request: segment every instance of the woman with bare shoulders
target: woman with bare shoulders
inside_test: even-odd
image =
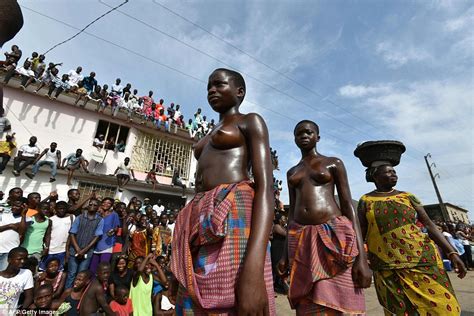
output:
[[[196,180],[196,197],[180,212],[176,223],[172,248],[173,252],[171,266],[174,274],[180,283],[176,305],[177,314],[206,314],[213,313],[239,315],[275,315],[275,310],[272,275],[269,251],[269,239],[273,214],[272,169],[270,157],[268,134],[265,123],[261,117],[255,113],[243,114],[239,112],[239,107],[245,96],[245,82],[241,75],[235,71],[224,69],[217,69],[210,75],[208,83],[208,100],[213,110],[220,114],[219,122],[212,131],[198,142],[194,149],[194,154],[198,162]],[[252,168],[253,182],[249,175]]]
[[[312,121],[305,120],[298,123],[294,130],[295,142],[301,151],[302,157],[299,163],[287,172],[290,202],[288,225],[287,251],[279,264],[279,272],[282,276],[290,265],[290,283],[289,298],[292,308],[296,310],[297,315],[317,314],[332,315],[361,314],[365,312],[365,301],[361,288],[370,287],[371,273],[368,267],[358,220],[354,211],[345,168],[341,160],[334,157],[327,157],[317,152],[316,145],[319,140],[319,127]],[[335,187],[339,197],[339,206],[335,198]]]
[[[379,302],[383,307],[386,315],[460,315],[460,308],[448,276],[443,267],[443,263],[435,243],[443,250],[454,266],[459,278],[463,278],[467,272],[456,250],[448,242],[430,219],[417,197],[411,193],[395,189],[398,178],[393,166],[398,164],[401,153],[405,150],[403,144],[393,141],[365,142],[357,147],[355,153],[368,168],[366,172],[366,180],[375,184],[376,189],[362,196],[358,205],[358,214],[363,235],[367,241],[370,266],[374,272],[374,282]],[[420,221],[429,233],[425,234],[415,222]],[[403,148],[396,159],[393,153],[396,147]],[[370,150],[370,155],[363,155],[363,150]],[[382,160],[375,157],[384,156]]]

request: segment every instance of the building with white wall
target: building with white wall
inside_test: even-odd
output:
[[[182,188],[171,185],[173,168],[180,168],[182,178],[187,185],[186,198],[190,198],[195,191],[191,186],[196,168],[196,162],[192,153],[192,147],[195,142],[185,130],[172,128],[170,132],[159,130],[149,122],[141,123],[140,117],[134,117],[131,123],[127,118],[127,114],[121,112],[115,117],[111,116],[110,110],[106,110],[105,114],[96,112],[97,105],[90,101],[85,108],[74,105],[75,94],[61,94],[57,100],[51,100],[44,94],[48,91],[44,87],[38,94],[34,93],[36,85],[30,85],[25,92],[19,88],[19,81],[13,78],[4,89],[4,100],[5,115],[11,123],[18,149],[22,144],[27,144],[30,137],[35,135],[38,139],[38,147],[42,150],[49,147],[51,142],[56,142],[63,158],[81,148],[86,159],[90,161],[89,174],[76,169],[71,187],[66,184],[67,171],[59,170],[56,182],[49,183],[50,171],[48,166],[43,166],[33,180],[23,174],[30,170],[31,166],[22,172],[21,176],[15,177],[12,172],[13,158],[11,159],[7,168],[0,176],[0,190],[6,192],[11,188],[18,186],[26,192],[38,192],[45,197],[52,191],[57,191],[61,199],[66,199],[68,189],[77,188],[85,195],[94,190],[103,197],[108,196],[116,197],[126,202],[133,196],[140,198],[149,197],[154,201],[159,198],[177,205],[184,203]],[[118,192],[116,179],[113,175],[116,168],[126,157],[130,157],[133,170],[138,181],[131,180],[122,193]],[[106,139],[115,138],[115,141],[124,140],[126,145],[124,153],[112,150],[98,149],[92,145],[94,138],[99,134],[105,135]],[[144,181],[147,173],[152,169],[157,170],[158,185],[155,189]],[[0,80],[3,80],[3,73],[0,73]]]

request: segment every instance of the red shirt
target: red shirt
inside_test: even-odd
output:
[[[133,311],[133,307],[131,299],[127,299],[127,303],[124,305],[122,305],[118,303],[115,301],[111,301],[111,303],[109,305],[112,310],[113,311],[117,313],[116,315],[121,316],[129,316]]]

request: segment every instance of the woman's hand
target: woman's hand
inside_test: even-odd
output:
[[[357,258],[352,268],[352,278],[356,288],[369,288],[371,284],[372,278],[372,272],[370,268],[368,267],[367,262],[362,262],[364,261]]]
[[[457,253],[455,255],[454,253],[450,256],[451,262],[453,265],[455,273],[457,274],[460,279],[464,278],[467,272],[467,270],[464,264]]]
[[[240,275],[237,288],[237,301],[238,315],[248,316],[253,315],[269,315],[268,304],[268,299],[264,277],[263,273],[258,275],[251,269],[245,269],[245,265]]]

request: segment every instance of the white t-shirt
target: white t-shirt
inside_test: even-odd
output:
[[[83,77],[80,73],[79,75],[75,70],[70,70],[68,73],[69,79],[68,83],[72,86],[77,86],[79,81],[83,79]]]
[[[154,205],[153,206],[153,210],[158,214],[156,215],[160,216],[162,212],[163,212],[165,208],[164,205],[159,206],[156,204]]]
[[[16,247],[20,246],[20,237],[17,231],[11,229],[0,232],[0,253],[3,254],[8,253],[12,249]],[[0,221],[0,226],[11,224],[19,223],[21,220],[21,216],[15,218],[11,212],[5,213],[5,212],[1,214]]]
[[[175,121],[178,120],[181,115],[181,112],[179,110],[175,110],[175,112],[173,118]]]
[[[66,251],[66,245],[69,234],[69,231],[74,221],[74,217],[72,214],[72,222],[69,215],[64,216],[66,217],[61,218],[55,215],[50,218],[52,224],[51,229],[51,237],[49,250],[49,254],[54,254],[61,253]]]
[[[23,156],[26,157],[36,157],[34,156],[40,153],[40,149],[35,145],[32,147],[28,145],[30,144],[25,144],[20,147],[19,151],[21,151]]]
[[[130,175],[131,166],[130,161],[128,165],[127,164],[126,166],[124,162],[121,162],[118,167],[117,175]]]
[[[19,73],[20,75],[29,76],[34,76],[34,74],[33,70],[29,69],[25,69],[23,66],[18,68],[17,67],[16,72]]]
[[[5,278],[0,275],[0,315],[16,315],[16,310],[18,305],[18,301],[21,294],[26,290],[33,288],[34,284],[33,276],[31,271],[27,269],[20,269],[19,273],[15,276],[11,278]]]

